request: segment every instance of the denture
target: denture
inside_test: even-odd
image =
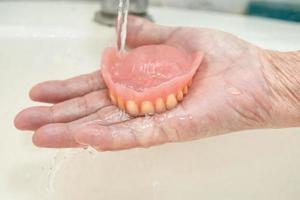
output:
[[[116,48],[109,48],[105,50],[102,59],[101,73],[108,88],[110,98],[112,103],[116,105],[122,110],[133,116],[146,115],[151,115],[157,113],[161,113],[174,108],[182,101],[187,94],[193,78],[203,59],[203,54],[200,52],[188,53],[181,49],[166,45],[149,45],[136,48],[128,52],[119,53]]]

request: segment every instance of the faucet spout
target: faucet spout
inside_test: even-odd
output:
[[[101,8],[95,15],[95,21],[101,24],[112,26],[114,25],[116,20],[114,19],[117,17],[119,0],[101,0]],[[147,14],[147,13],[149,2],[148,0],[130,0],[129,13],[130,14],[136,15],[150,19],[152,18]]]

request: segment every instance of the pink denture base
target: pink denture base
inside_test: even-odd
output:
[[[132,100],[138,104],[145,100],[153,102],[158,98],[165,98],[170,94],[175,94],[190,82],[198,69],[203,59],[203,53],[199,52],[195,52],[190,54],[181,49],[166,45],[149,45],[147,46],[143,46],[121,54],[114,48],[107,48],[104,53],[102,59],[101,73],[110,92],[126,101]]]

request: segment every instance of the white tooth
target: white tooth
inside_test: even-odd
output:
[[[141,104],[141,112],[144,114],[153,114],[155,113],[153,104],[149,101],[143,101]]]
[[[188,92],[188,87],[186,86],[185,85],[183,89],[183,93],[185,96]]]
[[[126,108],[127,112],[131,115],[134,115],[135,116],[139,114],[139,110],[137,104],[133,101],[127,101],[126,104]]]
[[[112,103],[115,105],[117,104],[117,101],[114,95],[110,92],[109,91],[109,96]]]
[[[178,101],[182,101],[183,99],[183,93],[180,89],[177,94],[177,96],[176,96]]]
[[[174,94],[172,94],[167,97],[167,102],[166,103],[167,109],[172,109],[176,107],[178,102],[177,101],[177,100]]]
[[[161,113],[165,111],[166,111],[166,107],[163,99],[161,98],[157,98],[159,99],[156,99],[155,105],[156,111],[157,113]]]
[[[118,105],[121,110],[125,110],[125,107],[124,102],[119,96],[117,99]]]

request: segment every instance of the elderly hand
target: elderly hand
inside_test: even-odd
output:
[[[200,28],[168,27],[157,25],[139,18],[130,17],[129,22],[127,43],[131,48],[151,44],[167,44],[193,51],[199,50],[205,53],[205,58],[195,77],[191,88],[184,100],[177,108],[162,114],[151,116],[131,118],[111,104],[107,96],[107,90],[99,71],[89,74],[62,81],[50,81],[38,84],[30,92],[31,99],[35,101],[53,103],[53,105],[28,108],[17,115],[15,122],[16,127],[22,130],[34,130],[33,139],[34,144],[41,147],[53,147],[57,148],[91,146],[99,150],[119,150],[137,147],[146,147],[171,142],[180,142],[242,130],[273,127],[300,126],[300,117],[299,68],[280,68],[281,65],[290,66],[294,65],[284,64],[281,58],[289,55],[261,49],[230,34],[214,30]],[[298,55],[290,53],[295,57],[299,59]]]

